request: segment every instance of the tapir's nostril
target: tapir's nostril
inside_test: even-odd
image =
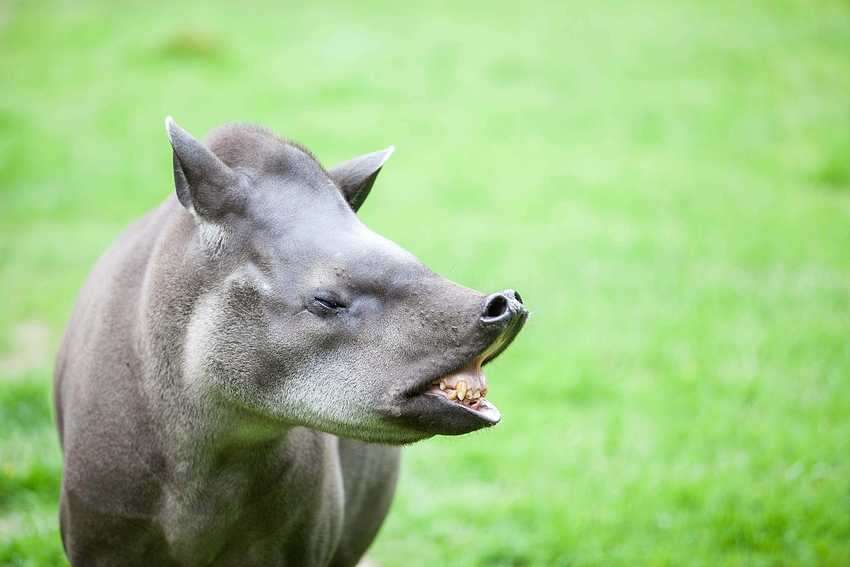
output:
[[[523,302],[519,292],[515,291],[513,292],[516,300],[521,304],[523,304]]]
[[[497,319],[503,316],[508,310],[508,300],[503,294],[495,294],[489,298],[488,302],[485,307],[483,319],[488,320]]]

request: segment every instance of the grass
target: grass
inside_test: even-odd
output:
[[[517,344],[490,369],[491,398],[506,417],[498,428],[469,437],[435,439],[409,448],[394,508],[370,554],[384,566],[415,566],[850,565],[850,103],[850,4],[840,0],[759,1],[463,2],[209,2],[201,3],[10,0],[0,5],[0,300],[0,565],[62,565],[56,510],[61,461],[50,415],[51,358],[77,290],[95,259],[125,225],[171,192],[170,152],[162,121],[169,114],[198,137],[221,121],[257,121],[312,148],[327,165],[394,143],[398,149],[360,214],[372,228],[408,248],[442,274],[483,291],[518,288],[534,314]]]

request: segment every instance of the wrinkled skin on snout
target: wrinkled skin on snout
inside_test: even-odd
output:
[[[203,145],[169,119],[166,124],[173,152],[176,194],[129,228],[101,258],[83,288],[60,345],[55,376],[55,406],[64,459],[60,522],[66,551],[73,565],[355,565],[374,537],[389,506],[398,468],[398,446],[436,435],[460,435],[496,424],[500,412],[486,399],[487,382],[480,368],[507,348],[528,317],[518,294],[511,290],[486,295],[441,278],[404,249],[367,229],[355,214],[393,148],[365,155],[325,171],[306,150],[256,126],[230,125],[215,130]]]

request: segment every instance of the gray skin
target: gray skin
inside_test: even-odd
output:
[[[217,128],[203,145],[169,119],[165,122],[173,150],[176,193],[129,227],[101,257],[83,287],[61,341],[55,372],[55,410],[64,459],[60,508],[62,541],[72,565],[251,566],[351,566],[357,563],[378,531],[392,499],[399,462],[399,446],[437,435],[462,435],[494,424],[500,419],[424,391],[430,383],[479,357],[488,363],[514,339],[528,315],[513,290],[487,296],[439,277],[404,249],[368,230],[355,215],[393,147],[324,170],[306,150],[257,126],[237,124]]]

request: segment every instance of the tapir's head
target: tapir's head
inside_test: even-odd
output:
[[[184,372],[194,387],[207,395],[262,418],[371,442],[402,444],[438,434],[458,435],[497,424],[501,413],[485,397],[489,387],[481,367],[499,355],[518,334],[528,315],[517,292],[511,290],[485,295],[441,278],[404,249],[369,230],[355,215],[393,148],[368,154],[325,171],[306,150],[254,125],[228,125],[215,130],[203,145],[168,118],[165,123],[173,149],[176,191],[179,201],[195,218],[206,273],[214,275],[193,307],[184,350]]]

